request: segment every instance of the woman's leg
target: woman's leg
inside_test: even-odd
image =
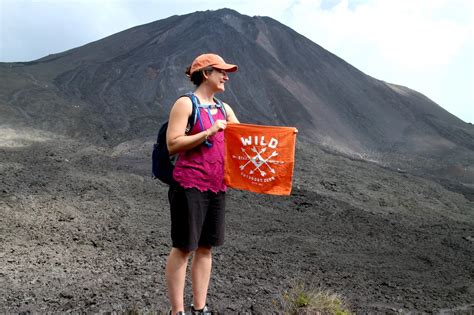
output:
[[[172,314],[175,314],[180,311],[184,311],[184,291],[186,272],[188,260],[191,252],[185,251],[173,247],[168,257],[166,268],[166,276],[168,291],[168,295],[172,308]]]
[[[198,310],[203,308],[206,304],[207,293],[209,284],[212,266],[212,251],[210,247],[200,247],[195,251],[193,259],[191,273],[192,271],[192,284],[193,292],[194,308]]]

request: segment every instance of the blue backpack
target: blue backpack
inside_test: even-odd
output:
[[[173,175],[174,165],[177,159],[177,154],[170,156],[166,141],[166,136],[168,125],[168,120],[159,129],[156,142],[153,147],[152,158],[152,177],[158,179],[164,183],[170,185],[174,183]],[[199,108],[204,108],[209,106],[207,105],[201,105],[198,98],[191,92],[181,96],[181,98],[185,96],[190,98],[192,102],[192,112],[188,119],[188,125],[187,123],[186,133],[190,132],[193,128],[198,119],[203,130],[204,130]],[[228,118],[223,104],[218,98],[214,98],[218,108],[220,108],[226,118]]]

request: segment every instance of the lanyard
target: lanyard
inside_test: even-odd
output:
[[[201,117],[200,112],[200,106],[198,106],[197,111],[198,119],[200,123],[201,129],[202,130],[204,131],[205,130],[204,127]],[[207,108],[207,111],[211,125],[214,125],[214,120],[212,116],[209,105]],[[210,139],[206,139],[204,143],[208,148],[212,147],[212,143],[208,140]]]
[[[206,111],[208,115],[209,119],[211,123],[211,126],[214,125],[215,122],[212,114],[210,108],[212,106],[202,105],[198,105],[197,112],[198,118],[200,122],[201,128],[203,131],[204,129],[204,128],[200,114],[200,108],[204,108],[208,109]],[[216,106],[216,108],[219,108],[221,106]]]
[[[214,120],[210,110],[210,107],[207,107],[207,109],[208,115],[212,126],[213,124],[214,126]]]

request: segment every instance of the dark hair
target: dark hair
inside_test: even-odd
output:
[[[190,66],[186,69],[185,73],[190,79],[193,83],[194,85],[199,86],[204,80],[204,72],[210,72],[214,69],[210,68],[206,68],[201,70],[196,71],[191,74],[190,73],[191,66]]]

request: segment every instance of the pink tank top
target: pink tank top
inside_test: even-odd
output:
[[[213,144],[210,148],[203,144],[191,149],[180,153],[173,172],[174,179],[182,186],[186,188],[196,188],[201,191],[205,191],[209,190],[213,192],[226,191],[226,186],[224,182],[224,132],[220,131],[207,139]],[[204,128],[207,129],[212,126],[207,110],[208,109],[200,108],[200,114]],[[198,118],[190,133],[191,135],[201,132],[202,128]],[[225,116],[219,107],[216,114],[212,115],[214,121],[220,119],[224,120]]]

